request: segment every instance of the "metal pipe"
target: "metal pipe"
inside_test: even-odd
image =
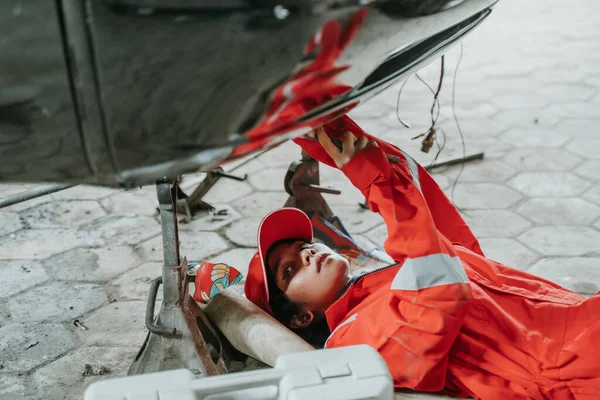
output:
[[[6,207],[23,202],[39,197],[67,189],[77,185],[71,184],[46,184],[34,188],[2,199],[0,199],[0,208]]]
[[[146,311],[145,322],[147,329],[151,332],[161,336],[176,337],[183,337],[177,330],[178,329],[159,325],[154,323],[154,317],[155,305],[157,297],[158,290],[164,278],[161,277],[156,277],[151,283],[148,298]]]
[[[457,164],[478,159],[483,159],[484,155],[484,152],[477,152],[473,153],[468,153],[463,156],[457,157],[451,157],[444,159],[435,161],[422,166],[429,171],[433,169]]]
[[[157,182],[156,187],[159,204],[162,234],[164,263],[162,271],[163,285],[163,305],[166,307],[175,306],[179,299],[179,286],[177,270],[180,264],[177,214],[176,209],[176,199],[174,199],[172,189],[174,184],[170,182]]]

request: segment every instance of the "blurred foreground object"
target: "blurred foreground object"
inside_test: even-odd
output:
[[[320,350],[285,355],[278,358],[274,369],[236,373],[201,379],[197,379],[189,370],[176,370],[97,382],[91,385],[85,393],[84,400],[127,400],[142,399],[185,400],[218,399],[241,400],[251,399],[258,400],[315,400],[319,399],[336,400],[354,399],[391,400],[393,396],[393,383],[385,362],[374,348],[364,345],[334,349]]]

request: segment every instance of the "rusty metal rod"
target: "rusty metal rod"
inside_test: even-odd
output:
[[[476,152],[472,153],[468,153],[463,156],[451,157],[439,160],[436,162],[431,162],[422,166],[424,168],[429,171],[433,169],[457,164],[478,159],[483,159],[485,153],[481,152]]]

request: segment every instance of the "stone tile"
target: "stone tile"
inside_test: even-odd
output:
[[[382,217],[377,213],[362,208],[357,204],[350,206],[337,205],[335,206],[331,206],[333,213],[340,218],[344,226],[350,234],[358,234],[366,232],[383,223]]]
[[[518,208],[518,213],[539,225],[587,225],[600,216],[600,207],[578,198],[535,198],[529,200]]]
[[[82,320],[88,330],[75,329],[75,333],[83,345],[88,346],[141,346],[147,333],[147,329],[145,325],[145,319],[146,301],[129,301],[127,302],[113,302],[101,308]]]
[[[595,181],[600,181],[600,160],[595,160],[591,161],[586,161],[576,168],[574,172],[580,176]]]
[[[44,268],[54,279],[80,281],[103,281],[108,280],[138,265],[142,262],[139,256],[129,246],[112,246],[103,248],[89,249],[79,248],[53,256],[42,262]]]
[[[256,192],[232,202],[233,207],[243,215],[247,217],[263,217],[270,212],[278,208],[283,207],[288,197],[288,194],[284,192]]]
[[[4,182],[0,184],[0,191],[3,197],[7,197],[22,193],[38,186],[37,184],[9,183],[4,183]]]
[[[554,225],[552,226],[536,227],[532,228],[518,237],[519,240],[532,248],[545,255],[552,256],[580,256],[593,253],[598,251],[598,243],[600,243],[600,233],[592,228],[579,226],[564,226]]]
[[[530,92],[528,93],[515,93],[496,95],[492,97],[491,101],[496,107],[503,110],[518,109],[538,109],[548,105],[548,98],[541,96],[536,92]]]
[[[570,118],[562,120],[552,129],[563,134],[568,137],[575,139],[597,139],[600,134],[600,125],[597,116],[595,118],[581,119],[574,119]]]
[[[105,215],[104,211],[96,201],[85,200],[81,201],[55,201],[36,206],[25,211],[20,214],[22,221],[26,227],[37,229],[56,228],[68,228],[91,222]]]
[[[3,366],[3,372],[22,371],[27,371],[37,366],[51,361],[63,353],[72,349],[74,345],[71,334],[66,328],[59,324],[12,324],[0,328],[0,354],[2,354],[2,358],[0,362]]]
[[[524,172],[509,181],[509,185],[514,188],[531,197],[564,197],[577,196],[590,186],[588,182],[572,174],[563,172]]]
[[[183,232],[186,231],[216,231],[241,218],[241,216],[231,205],[222,203],[218,204],[211,204],[218,211],[225,211],[227,215],[219,215],[207,212],[197,216],[189,223],[179,222],[179,230]]]
[[[583,101],[589,100],[596,94],[596,90],[591,86],[579,84],[570,84],[557,83],[545,86],[537,93],[541,97],[545,98],[555,103],[561,103]]]
[[[600,184],[595,184],[591,189],[584,193],[582,197],[585,199],[590,201],[598,205],[600,205]]]
[[[331,187],[341,191],[342,193],[338,195],[330,194],[323,194],[324,198],[331,207],[339,205],[342,206],[356,206],[365,201],[363,194],[340,172],[341,176],[337,179],[321,179],[321,185],[327,187]]]
[[[501,210],[467,210],[462,213],[465,220],[477,238],[511,238],[523,232],[532,225],[531,223],[517,214],[511,211]]]
[[[490,118],[494,116],[499,110],[493,105],[486,103],[480,103],[469,108],[465,107],[461,107],[460,102],[455,108],[456,114],[459,120],[465,119],[478,118]],[[440,115],[448,119],[453,118],[453,114],[452,109],[450,104],[446,105],[442,105],[440,111]]]
[[[388,236],[387,230],[387,226],[385,224],[381,224],[381,225],[373,229],[365,234],[364,236],[371,241],[376,245],[383,249],[384,243]]]
[[[561,119],[564,118],[598,118],[598,110],[597,105],[593,104],[590,102],[582,102],[573,102],[561,104],[552,104],[544,109],[545,112],[552,114]]]
[[[600,140],[581,140],[577,139],[579,140],[574,140],[569,143],[566,148],[571,152],[587,159],[594,160],[600,160]]]
[[[92,383],[101,380],[125,376],[127,371],[139,349],[139,345],[135,347],[121,347],[117,348],[107,347],[82,347],[47,365],[35,372],[33,378],[39,394],[43,399],[80,400],[88,386]],[[82,376],[86,364],[91,365],[92,375]],[[102,374],[98,372],[102,366],[108,371]]]
[[[528,128],[549,127],[553,126],[562,118],[547,112],[538,110],[505,110],[497,112],[493,119],[497,122],[513,128]]]
[[[479,242],[486,257],[495,261],[516,269],[526,270],[540,257],[537,253],[529,249],[513,239],[505,238],[482,238]]]
[[[506,208],[515,203],[522,197],[519,193],[503,185],[488,183],[458,183],[454,193],[454,202],[459,209],[497,209]],[[447,195],[451,198],[451,192]]]
[[[152,217],[158,215],[157,206],[158,208],[158,200],[155,192],[150,194],[143,190],[138,188],[117,193],[101,200],[100,203],[108,214],[125,214],[139,216],[148,216]]]
[[[354,109],[348,114],[351,118],[359,120],[364,119],[373,119],[377,120],[385,116],[389,111],[388,107],[383,102],[373,99],[370,101],[365,103]]]
[[[460,182],[486,182],[490,183],[497,182],[503,182],[505,181],[518,172],[515,169],[498,160],[487,160],[476,160],[465,163],[460,177]],[[461,169],[461,165],[456,165],[448,168],[444,173],[446,175],[453,181],[458,175]]]
[[[462,131],[465,138],[470,139],[475,139],[483,137],[496,137],[507,129],[507,125],[490,118],[487,119],[481,118],[464,119],[460,118],[459,123]],[[446,131],[448,135],[458,136],[458,131],[454,119],[451,120],[445,120],[438,125]]]
[[[26,399],[30,397],[29,389],[31,386],[27,381],[26,377],[11,376],[5,375],[0,375],[0,398],[5,399]]]
[[[121,245],[135,245],[160,233],[160,223],[155,219],[150,217],[142,216],[135,217],[131,216],[111,215],[80,227],[79,230],[84,233],[93,233],[99,236],[106,244]]]
[[[212,255],[217,254],[229,248],[229,244],[218,234],[214,232],[180,232],[179,238],[180,240],[180,252],[181,258],[186,257],[191,261],[201,261]]]
[[[97,186],[83,185],[79,185],[74,187],[58,192],[51,194],[52,199],[57,200],[96,200],[104,198],[121,191],[118,189],[101,187]]]
[[[139,258],[144,262],[151,261],[162,261],[163,259],[162,238],[160,234],[152,238],[143,242],[138,245],[134,247],[134,251]]]
[[[228,240],[229,240],[237,245],[247,247],[257,247],[257,236],[258,228],[263,217],[262,216],[258,218],[245,218],[235,222],[231,226],[226,229],[225,234]]]
[[[246,181],[239,181],[228,179],[220,179],[209,191],[203,198],[204,201],[210,204],[217,203],[229,203],[237,199],[244,197],[253,192],[253,187]]]
[[[256,249],[250,248],[234,248],[218,255],[211,257],[210,261],[215,262],[224,263],[234,267],[244,275],[244,277],[247,275],[249,263],[251,259],[254,255],[256,253]]]
[[[268,166],[275,167],[288,167],[291,162],[295,160],[299,160],[301,157],[301,148],[296,144],[290,141],[288,141],[269,151],[265,153],[260,156],[260,161]]]
[[[103,242],[92,234],[85,234],[69,229],[45,229],[43,230],[21,230],[15,234],[11,234],[0,238],[0,253],[2,257],[8,259],[12,258],[19,259],[44,259],[49,257],[54,254],[58,254],[77,247],[98,246]]]
[[[202,261],[207,257],[223,251],[229,247],[227,243],[219,234],[214,232],[186,231],[179,231],[180,253],[181,259],[185,256],[191,261]],[[162,242],[162,236],[160,235],[140,244],[135,250],[143,261],[164,261]]]
[[[6,261],[0,261],[0,297],[7,297],[41,283],[48,279],[46,273],[39,262],[24,260],[8,260]]]
[[[561,149],[539,148],[525,148],[513,150],[504,157],[504,161],[508,164],[522,171],[533,172],[565,171],[569,170],[579,163],[581,159],[574,155]]]
[[[569,137],[559,132],[547,129],[543,130],[523,129],[514,128],[509,130],[499,137],[504,141],[510,143],[519,148],[526,147],[551,147],[555,148],[560,147],[568,141]]]
[[[486,76],[493,77],[507,77],[530,76],[535,69],[535,66],[533,58],[521,58],[519,62],[507,62],[507,60],[497,60],[497,62],[490,63],[485,69]]]
[[[0,236],[2,236],[10,233],[15,232],[22,228],[22,225],[18,214],[13,212],[8,212],[2,211],[4,212],[0,212]]]
[[[237,161],[229,163],[224,166],[225,171],[238,176],[242,176],[246,173],[250,177],[255,173],[263,170],[269,167],[262,161],[260,157],[251,159],[248,158],[255,156],[252,155],[247,158],[243,158]]]
[[[445,175],[442,174],[441,171],[435,171],[435,170],[431,172],[432,176],[438,185],[438,186],[444,190],[452,189],[451,188],[455,180],[455,177],[454,179]]]
[[[249,181],[254,188],[260,191],[284,191],[284,178],[287,172],[287,168],[281,167],[270,167],[272,168],[267,168],[260,171],[256,172],[249,176]]]
[[[579,84],[582,80],[584,74],[578,73],[569,75],[569,74],[562,70],[549,70],[545,71],[538,71],[531,75],[531,79],[537,81],[548,84],[552,84],[558,82],[575,84]]]
[[[542,259],[531,268],[529,272],[548,280],[568,289],[584,295],[593,295],[600,291],[600,258],[594,258],[575,257],[571,258],[554,258]]]
[[[486,160],[498,159],[502,157],[508,152],[514,149],[514,146],[509,143],[500,140],[496,138],[487,138],[482,136],[478,139],[464,138],[464,149],[459,135],[455,135],[453,136],[447,136],[447,142],[439,158],[440,159],[453,156],[461,156],[465,153],[480,152],[484,152],[484,156]],[[426,161],[418,157],[414,157],[419,163],[423,164]],[[431,154],[430,160],[433,161],[435,154],[432,149]]]
[[[101,306],[107,302],[107,297],[102,286],[94,284],[54,282],[46,285],[36,287],[9,300],[9,305],[13,318],[17,321],[29,322],[54,321],[68,322],[72,319]]]
[[[0,327],[2,327],[10,323],[12,319],[9,311],[8,304],[8,299],[6,298],[0,298]]]
[[[387,130],[388,130],[390,126],[394,127],[394,121],[389,121],[384,118],[379,119],[354,119],[355,122],[366,132],[374,136],[378,137],[382,134]]]
[[[162,270],[163,264],[159,262],[151,262],[132,269],[119,277],[112,282],[108,289],[110,301],[125,301],[136,300],[147,301],[151,281],[162,275]],[[159,302],[162,298],[162,288],[159,290],[157,299]]]

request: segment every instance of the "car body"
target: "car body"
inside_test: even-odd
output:
[[[496,0],[341,0],[159,0],[70,0],[48,1],[26,0],[0,2],[0,181],[83,183],[119,187],[141,186],[192,171],[209,169],[256,151],[267,149],[347,112],[432,61],[452,47],[489,15]]]

